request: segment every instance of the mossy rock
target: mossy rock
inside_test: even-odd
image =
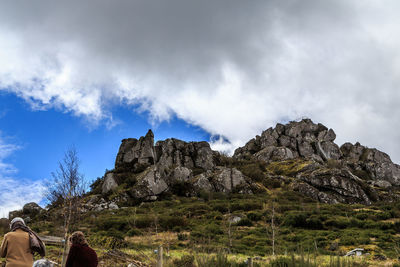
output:
[[[297,159],[295,160],[291,160],[281,161],[271,162],[266,168],[268,172],[274,175],[280,175],[292,177],[295,177],[298,173],[308,171],[315,170],[317,167],[316,163],[312,161]]]

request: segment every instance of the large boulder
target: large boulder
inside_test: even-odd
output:
[[[367,205],[371,204],[371,200],[363,188],[364,185],[362,180],[347,170],[339,169],[327,169],[321,168],[308,173],[301,173],[297,176],[298,180],[294,185],[293,189],[316,200],[326,203],[362,203]]]
[[[130,191],[132,196],[137,199],[144,199],[149,200],[153,199],[158,195],[168,190],[168,186],[166,182],[165,182],[164,178],[156,166],[152,166],[154,167],[149,168],[138,176],[138,182]]]
[[[160,169],[165,169],[170,168],[174,166],[182,166],[188,168],[199,168],[205,170],[211,170],[215,166],[213,154],[215,153],[211,149],[209,143],[205,142],[189,142],[189,143],[176,139],[172,138],[162,141],[158,141],[155,146],[156,156],[156,162]]]
[[[357,174],[363,172],[366,174],[366,179],[371,179],[377,182],[381,180],[385,181],[393,185],[400,186],[400,166],[392,162],[390,158],[387,154],[376,149],[373,149],[363,146],[359,143],[354,144],[348,143],[344,143],[340,149],[343,155],[343,159],[352,170]],[[385,183],[385,187],[387,187],[387,183]],[[382,185],[384,183],[379,183]]]
[[[192,182],[193,186],[195,192],[214,192],[216,191],[214,187],[210,181],[211,180],[213,176],[213,172],[209,171],[202,173],[193,178]]]
[[[322,162],[332,159],[336,160],[341,157],[341,152],[338,146],[334,142],[336,136],[333,130],[328,128],[321,124],[315,124],[309,119],[304,119],[299,122],[291,122],[287,125],[277,124],[275,128],[270,128],[262,132],[261,136],[257,136],[251,140],[244,146],[235,150],[234,157],[238,159],[251,157],[268,162],[280,160],[285,160],[297,158],[302,158],[311,159]]]
[[[181,182],[189,182],[193,176],[193,174],[192,170],[186,167],[179,166],[172,170],[172,171],[168,178],[168,182],[170,183]]]
[[[114,177],[114,173],[110,172],[109,172],[105,174],[104,181],[102,185],[102,193],[105,194],[113,190],[118,187],[118,185]]]
[[[32,217],[33,217],[39,214],[43,209],[38,204],[34,202],[31,202],[24,205],[22,211],[24,215],[28,215]]]
[[[214,188],[219,192],[229,193],[235,191],[239,193],[251,193],[250,187],[247,183],[244,175],[238,170],[236,168],[218,167],[217,170],[218,173],[215,176],[213,180]]]

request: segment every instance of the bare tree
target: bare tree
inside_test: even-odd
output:
[[[269,233],[271,238],[272,248],[272,256],[275,257],[276,251],[276,237],[279,231],[280,223],[277,223],[276,218],[276,211],[277,205],[275,201],[275,199],[273,199],[269,206],[266,202],[263,206],[263,210],[266,212],[270,211],[270,214],[266,216],[266,227],[267,233]]]
[[[48,188],[47,197],[53,205],[56,203],[61,204],[64,210],[63,214],[64,220],[64,241],[65,239],[62,261],[62,266],[65,266],[67,247],[67,240],[70,228],[71,222],[76,215],[80,205],[80,200],[85,192],[86,186],[83,175],[79,171],[80,162],[75,147],[71,147],[65,152],[63,160],[59,162],[58,169],[51,174],[53,178],[52,183],[49,184]]]
[[[228,227],[227,231],[228,237],[228,250],[230,254],[232,252],[233,244],[233,235],[232,224],[233,220],[231,212],[231,208],[229,204],[228,209],[228,214],[227,219]]]

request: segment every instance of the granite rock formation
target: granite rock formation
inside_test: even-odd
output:
[[[129,185],[128,197],[138,200],[155,200],[164,194],[180,194],[186,196],[195,196],[202,192],[214,192],[251,194],[260,189],[259,183],[241,172],[244,162],[263,162],[267,166],[262,175],[280,183],[290,184],[292,189],[321,202],[330,203],[359,203],[368,204],[380,200],[392,200],[400,196],[392,193],[394,188],[400,185],[400,166],[393,163],[388,155],[378,150],[355,144],[346,143],[340,147],[335,142],[336,135],[334,131],[319,123],[313,123],[309,118],[286,124],[277,124],[275,128],[269,128],[236,150],[232,158],[226,156],[225,163],[221,163],[222,155],[212,150],[207,142],[187,142],[172,138],[154,143],[154,135],[151,130],[144,136],[137,139],[131,138],[123,140],[116,158],[115,169],[106,173],[101,190],[104,195],[117,189],[119,185]],[[285,173],[268,171],[269,167],[278,162],[297,165],[297,171]]]
[[[285,160],[297,158],[304,158],[314,160],[321,163],[330,159],[338,159],[342,156],[339,146],[334,143],[336,136],[333,130],[328,128],[321,124],[314,124],[310,119],[305,119],[299,122],[292,122],[286,125],[281,124],[277,124],[275,128],[270,128],[262,132],[261,136],[257,136],[251,140],[243,147],[236,149],[234,155],[235,158],[244,158],[249,156],[253,156],[257,159],[269,162],[270,161]]]
[[[138,140],[131,138],[123,140],[116,158],[115,167],[113,171],[107,172],[103,179],[102,192],[104,194],[111,192],[131,177],[133,184],[129,191],[130,196],[135,199],[148,200],[156,200],[158,196],[167,193],[182,193],[187,196],[197,195],[200,191],[213,192],[231,192],[236,190],[240,193],[252,193],[249,185],[243,175],[239,170],[232,168],[224,168],[216,166],[215,158],[219,153],[211,150],[209,143],[205,142],[187,142],[173,138],[159,141],[154,146],[154,135],[150,129],[147,134]],[[178,189],[183,192],[173,192]]]
[[[269,128],[240,148],[236,149],[233,157],[240,160],[251,158],[269,163],[278,161],[299,160],[313,162],[312,172],[308,170],[298,174],[293,185],[293,189],[322,202],[331,203],[361,203],[368,204],[376,200],[382,200],[378,193],[379,189],[389,189],[400,184],[400,166],[393,163],[388,155],[376,149],[372,149],[358,144],[345,143],[340,147],[334,142],[336,135],[334,131],[321,124],[315,124],[309,119],[304,119],[298,122],[291,122],[285,125],[277,124],[275,128]]]

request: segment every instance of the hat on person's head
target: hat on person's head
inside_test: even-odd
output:
[[[17,217],[13,219],[10,223],[10,229],[12,229],[12,227],[16,222],[20,222],[24,225],[26,225],[23,219],[19,217]]]

